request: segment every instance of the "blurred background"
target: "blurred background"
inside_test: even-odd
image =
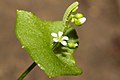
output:
[[[43,71],[41,70],[36,66],[24,80],[120,80],[120,0],[76,0],[80,3],[78,12],[83,12],[87,19],[87,21],[85,24],[80,27],[76,28],[78,34],[80,43],[79,47],[74,55],[78,65],[83,69],[84,73],[80,76],[63,76],[55,78],[49,79]],[[0,80],[17,80],[17,79],[20,75],[32,62],[31,58],[29,56],[25,51],[26,50],[22,49],[20,44],[16,38],[15,32],[16,16],[16,11],[17,9],[21,9],[33,12],[34,13],[42,19],[54,21],[55,20],[61,20],[66,9],[72,2],[77,1],[75,0],[0,0]]]

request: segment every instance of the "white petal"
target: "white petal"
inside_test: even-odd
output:
[[[55,33],[51,33],[51,34],[53,37],[57,37],[57,34]]]
[[[82,24],[86,21],[86,18],[84,17],[79,19]]]
[[[75,46],[76,47],[79,45],[76,43]]]
[[[63,34],[63,32],[59,31],[58,33],[58,37],[61,37]]]
[[[61,41],[61,43],[62,45],[67,46],[67,42],[65,41]]]
[[[24,48],[24,46],[21,47]]]
[[[53,38],[54,43],[55,42],[58,42],[58,39],[57,38]]]
[[[64,40],[68,40],[70,39],[66,36],[65,36],[61,39]]]

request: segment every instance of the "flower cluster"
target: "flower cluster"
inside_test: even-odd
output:
[[[82,15],[84,14],[78,13],[76,14],[71,14],[70,18],[71,22],[74,22],[76,26],[79,26],[83,24],[84,22],[85,24],[86,18]]]
[[[52,33],[50,34],[54,37],[53,40],[55,42],[60,42],[62,45],[67,46],[67,40],[68,40],[70,39],[66,36],[63,36],[63,32],[59,31],[57,35],[57,33]]]
[[[53,40],[54,42],[60,42],[63,46],[68,46],[73,48],[76,48],[78,45],[77,43],[72,42],[68,41],[69,40],[69,37],[66,36],[63,36],[63,32],[59,31],[58,34],[57,33],[51,33],[52,38],[53,37]],[[67,42],[68,41],[68,42]]]

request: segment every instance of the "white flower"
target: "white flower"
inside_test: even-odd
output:
[[[63,36],[63,32],[59,31],[58,34],[54,33],[51,33],[51,34],[53,37],[53,41],[56,42],[60,42],[62,45],[67,46],[67,42],[66,41],[70,39],[66,36]]]
[[[86,18],[84,17],[80,18],[79,20],[81,23],[82,25],[86,20]]]

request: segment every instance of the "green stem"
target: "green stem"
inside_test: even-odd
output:
[[[26,75],[37,65],[34,61],[28,68],[29,69],[25,70],[24,74],[23,72],[22,75],[17,79],[19,80],[23,80]]]

